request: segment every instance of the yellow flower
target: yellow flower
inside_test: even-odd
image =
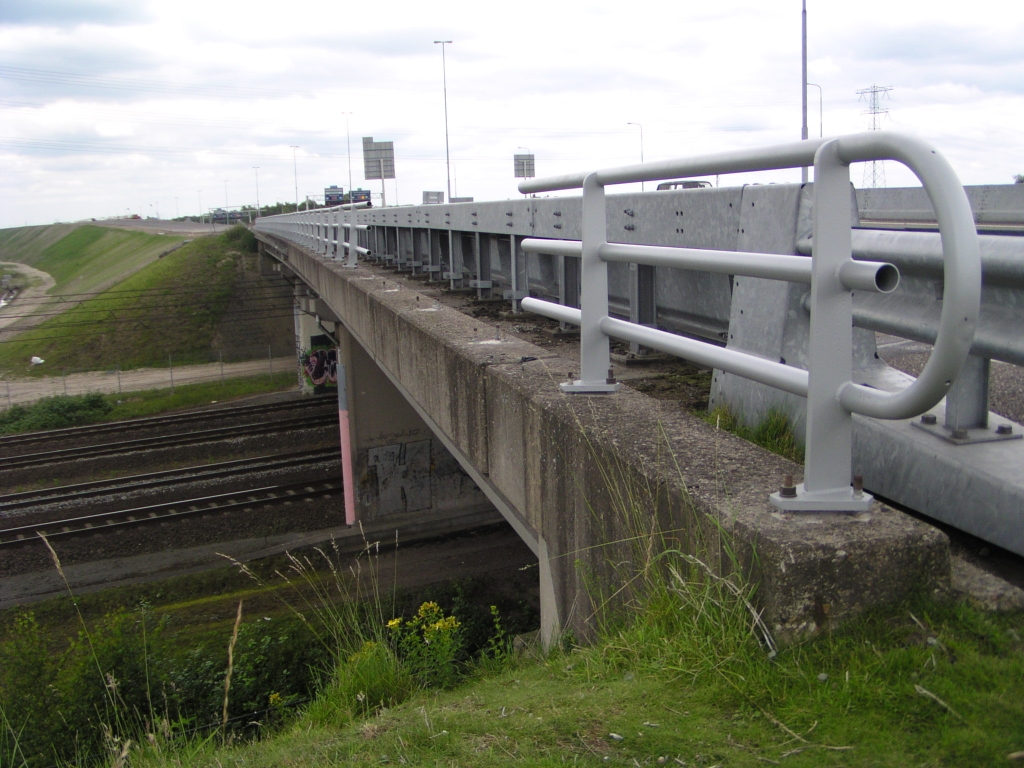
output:
[[[387,622],[387,628],[393,630],[394,630],[400,627],[402,623],[402,618],[394,618]]]
[[[283,701],[283,698],[280,693],[274,692],[269,695],[268,702],[269,706],[273,707],[281,705]]]
[[[418,611],[418,617],[425,617],[431,614],[439,613],[441,610],[438,604],[432,601],[422,603]]]

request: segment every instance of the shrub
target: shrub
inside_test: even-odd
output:
[[[446,616],[436,602],[428,601],[422,604],[416,614],[410,619],[395,618],[388,622],[387,628],[391,634],[395,651],[413,679],[423,687],[449,688],[458,681],[457,658],[463,650],[462,637],[458,620],[452,615]]]
[[[237,244],[240,250],[244,253],[258,253],[258,242],[252,231],[242,224],[237,224],[225,232],[225,238],[230,242]]]
[[[0,434],[8,434],[28,431],[65,428],[95,423],[103,420],[113,407],[101,393],[89,393],[84,395],[70,396],[56,396],[43,398],[28,406],[16,405],[6,411],[0,413]]]

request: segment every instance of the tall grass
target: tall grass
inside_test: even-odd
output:
[[[274,572],[289,588],[287,592],[273,586],[243,563],[225,555],[243,573],[274,594],[308,629],[329,655],[331,665],[320,670],[321,692],[309,709],[308,716],[316,723],[340,725],[368,712],[404,701],[415,689],[411,677],[400,661],[386,634],[386,625],[394,610],[394,591],[389,602],[382,590],[379,575],[380,543],[364,541],[364,548],[347,568],[338,544],[333,538],[328,547],[314,547],[312,556],[288,554],[288,567]]]

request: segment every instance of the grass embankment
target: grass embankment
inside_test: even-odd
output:
[[[177,386],[174,390],[157,389],[105,395],[98,393],[75,396],[60,396],[45,398],[27,406],[18,405],[0,412],[0,434],[15,434],[38,430],[57,429],[154,415],[217,403],[226,404],[232,400],[259,394],[291,390],[297,388],[295,371],[285,371],[279,373],[221,381]]]
[[[50,274],[55,280],[54,294],[80,294],[111,286],[155,260],[163,253],[183,241],[181,236],[157,235],[89,225],[75,226],[68,231],[68,225],[54,225],[46,228],[36,227],[0,231],[0,260],[24,263]],[[54,235],[63,235],[55,240]]]
[[[609,629],[594,647],[569,649],[543,660],[488,658],[469,669],[469,680],[451,691],[425,690],[398,704],[367,713],[362,711],[368,690],[378,697],[395,672],[383,664],[368,668],[366,647],[339,664],[336,681],[279,733],[258,743],[225,747],[212,740],[143,745],[131,764],[143,766],[327,766],[342,763],[464,766],[551,765],[821,766],[1006,765],[1008,755],[1024,748],[1024,649],[1021,616],[986,616],[962,604],[925,601],[858,620],[831,636],[769,653],[750,630],[750,615],[727,589],[681,580],[635,613],[627,628]],[[402,700],[400,684],[393,684],[397,702]]]
[[[350,610],[359,581],[338,579],[339,558],[311,552],[296,559],[281,556],[250,564],[252,577],[233,567],[151,583],[121,587],[72,599],[66,597],[0,613],[0,766],[13,756],[12,765],[47,766],[67,760],[79,766],[103,764],[107,748],[120,749],[125,733],[145,739],[144,731],[188,741],[222,733],[227,648],[232,642],[239,601],[244,608],[233,650],[227,730],[237,738],[252,738],[293,716],[291,705],[306,702],[333,667],[332,620],[356,617],[363,609]],[[486,640],[492,621],[488,605],[496,601],[513,630],[536,618],[516,597],[496,595],[485,581],[470,580],[448,585],[438,585],[416,594],[394,594],[396,609],[413,611],[424,599],[441,603],[464,629],[467,653]],[[320,573],[307,565],[311,560],[323,569]],[[288,603],[302,607],[301,617]]]
[[[144,267],[120,283],[0,345],[0,370],[16,371],[22,376],[31,355],[47,360],[28,373],[39,377],[60,370],[101,370],[167,366],[170,355],[175,365],[216,361],[220,351],[226,361],[266,355],[268,342],[282,348],[282,333],[290,330],[291,299],[282,288],[261,280],[255,268],[255,238],[241,226],[219,235],[201,238]],[[70,255],[75,250],[66,244],[77,237],[87,241],[98,231],[97,247],[110,236],[157,237],[84,226],[51,247],[63,249],[59,264],[49,264],[49,255],[37,263],[57,278],[86,268],[81,258]]]
[[[45,250],[75,230],[80,225],[72,224],[53,224],[55,225],[32,226],[0,229],[0,261],[13,261],[35,266],[35,262],[39,260]]]
[[[551,655],[515,654],[498,624],[474,657],[451,648],[463,625],[441,609],[406,603],[396,610],[405,620],[393,623],[379,601],[364,608],[322,610],[336,574],[318,574],[289,597],[334,645],[333,671],[309,703],[288,714],[279,705],[296,694],[281,682],[284,671],[313,661],[316,632],[300,641],[302,622],[277,635],[288,614],[272,604],[282,587],[255,592],[236,576],[204,575],[217,596],[187,598],[180,584],[127,587],[115,596],[87,595],[78,604],[98,650],[91,656],[82,639],[72,647],[86,661],[70,667],[80,680],[101,680],[100,669],[118,681],[112,704],[96,693],[81,696],[96,708],[92,721],[70,702],[58,673],[34,690],[53,690],[52,728],[66,733],[64,705],[84,730],[121,712],[106,746],[109,762],[137,766],[330,766],[338,763],[449,766],[560,765],[813,766],[1006,766],[1008,756],[1024,748],[1024,614],[991,615],[961,603],[926,597],[863,617],[826,636],[777,650],[766,628],[754,628],[747,587],[708,576],[699,562],[670,552],[648,573],[649,588],[589,647],[565,646]],[[42,639],[25,626],[7,625],[0,676],[36,671],[36,660],[66,652],[53,637],[72,633],[80,620],[67,599],[39,607],[39,616],[59,630]],[[196,719],[181,719],[173,706],[178,691],[186,691],[209,712],[219,712],[226,675],[232,674],[232,717],[245,705],[263,708],[247,717],[262,726],[250,731],[194,730]],[[248,606],[232,672],[226,657],[238,597]],[[197,653],[154,657],[154,650],[170,637],[196,643]],[[96,618],[116,605],[144,603],[153,636],[142,638],[140,610]],[[172,691],[176,694],[150,712],[146,690]],[[280,562],[261,568],[262,579],[281,567]],[[331,654],[315,657],[318,665],[332,660]],[[187,625],[201,630],[190,641]],[[437,677],[439,657],[447,676]]]

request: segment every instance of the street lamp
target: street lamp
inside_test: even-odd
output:
[[[348,165],[349,193],[349,229],[347,235],[347,242],[349,243],[346,266],[352,268],[356,268],[356,254],[355,247],[357,243],[356,214],[352,189],[352,172],[350,138],[350,120],[351,112],[343,112],[346,118],[346,134]],[[339,223],[338,241],[342,240],[341,212],[338,215]]]
[[[627,122],[627,125],[632,125],[637,126],[640,130],[640,155],[641,163],[645,162],[644,161],[643,140],[643,127],[641,124],[634,122]],[[644,191],[644,181],[641,182],[642,191]]]
[[[295,211],[298,212],[298,201],[297,178],[297,169],[296,152],[298,148],[298,145],[289,145],[293,150],[293,169],[295,184]]]
[[[818,88],[819,92],[819,136],[823,138],[823,97],[821,85],[807,82],[806,85]]]
[[[447,101],[446,78],[446,68],[445,45],[452,44],[452,40],[435,40],[433,44],[442,44],[442,50],[443,79],[444,97],[445,123],[446,151],[447,190],[449,203],[451,199],[451,181],[450,158],[449,141],[448,118]]]
[[[802,7],[802,80],[803,84],[802,93],[802,117],[801,140],[807,141],[808,137],[807,112],[807,13],[806,0],[803,0]],[[809,168],[805,166],[801,168],[801,175],[802,183],[808,183]]]
[[[261,216],[259,198],[258,189],[258,172],[259,166],[254,167],[255,177],[256,192],[257,214],[257,218]]]
[[[351,156],[350,133],[350,117],[353,113],[349,111],[340,113],[345,115],[346,119],[346,137],[347,155],[348,169],[349,191],[349,203],[353,203],[352,194],[352,169]]]

